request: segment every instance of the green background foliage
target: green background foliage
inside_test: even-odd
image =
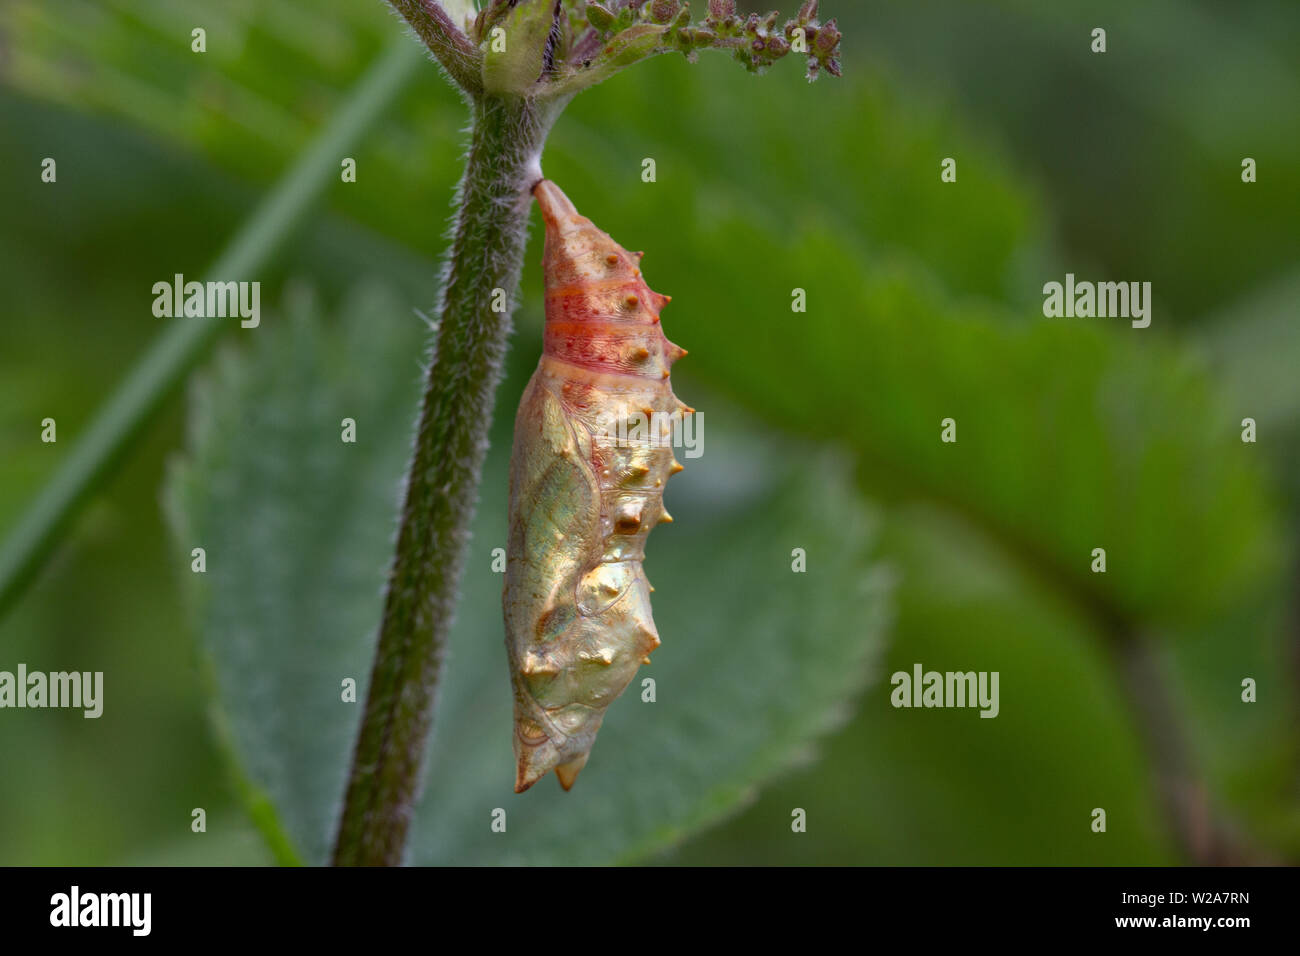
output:
[[[676,393],[707,413],[706,452],[667,491],[677,523],[652,537],[647,568],[657,590],[659,703],[620,700],[575,791],[509,794],[508,694],[491,549],[503,536],[504,461],[515,403],[540,350],[540,235],[530,253],[415,838],[413,862],[1159,863],[1184,859],[1170,826],[1112,644],[1140,639],[1160,663],[1196,776],[1241,842],[1278,859],[1298,856],[1294,545],[1300,488],[1300,337],[1294,321],[1300,212],[1295,5],[1255,1],[1225,13],[1212,3],[827,3],[844,33],[844,78],[806,85],[792,62],[755,79],[721,57],[659,57],[577,97],[555,127],[543,163],[581,209],[644,259],[650,286],[674,296],[663,322],[691,354],[674,372]],[[340,797],[354,715],[336,701],[340,670],[364,679],[424,349],[417,310],[430,307],[461,148],[465,109],[430,64],[358,146],[358,183],[341,184],[263,272],[263,328],[226,334],[220,354],[149,426],[0,628],[0,668],[105,670],[106,714],[0,711],[0,863],[319,862]],[[177,272],[196,278],[400,28],[379,2],[78,2],[13,2],[0,11],[1,272],[9,309],[0,331],[0,534],[10,527],[110,389],[160,330],[148,288]],[[930,668],[1001,671],[1001,715],[892,709],[887,676],[918,661]],[[1070,270],[1081,278],[1152,281],[1154,324],[1042,318],[1040,286]],[[808,594],[782,601],[793,546],[809,547]],[[492,807],[510,807],[510,843],[496,846],[486,824]],[[208,575],[188,573],[191,537],[208,542]],[[336,441],[341,417],[358,418],[358,446]],[[39,183],[42,157],[58,157],[58,185]],[[1108,54],[1087,52],[1094,25],[1108,28]],[[43,417],[58,419],[59,444],[38,442]],[[208,834],[190,834],[190,809],[208,809]],[[938,442],[940,419],[958,420],[958,444]],[[1259,183],[1240,183],[1241,157],[1259,161]],[[188,51],[194,25],[208,29],[208,54]],[[1107,548],[1108,574],[1090,574],[1091,548]],[[1259,681],[1259,703],[1240,703],[1242,677]],[[1259,444],[1240,443],[1244,416],[1259,421]],[[1087,829],[1095,806],[1109,812],[1105,837]],[[791,808],[808,810],[808,833],[790,833]],[[957,158],[958,182],[940,184],[939,162]],[[789,311],[793,287],[808,291],[808,312]],[[643,158],[656,159],[657,183],[640,181]]]

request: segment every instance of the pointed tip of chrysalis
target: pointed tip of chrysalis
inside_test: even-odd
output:
[[[529,766],[528,762],[521,756],[517,766],[517,775],[514,789],[516,793],[522,793],[529,789],[544,774]]]
[[[518,753],[515,786],[515,793],[522,793],[529,789],[554,768],[565,790],[569,789],[578,772],[586,761],[586,755],[563,764],[554,764],[555,755],[552,749],[547,747],[525,749]],[[568,783],[564,784],[567,776]]]
[[[563,764],[557,764],[555,768],[556,775],[564,791],[570,791],[580,772],[587,762],[589,754],[583,754],[582,756]]]
[[[543,178],[532,189],[533,194],[537,200],[548,232],[555,231],[562,231],[579,224],[585,224],[589,221],[579,213],[572,202],[554,182]]]

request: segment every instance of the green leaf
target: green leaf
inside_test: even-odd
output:
[[[209,820],[203,836],[197,836],[187,830],[183,838],[167,843],[134,850],[122,862],[122,866],[157,867],[245,867],[270,865],[274,862],[260,833],[250,825],[248,821],[236,813],[228,817],[221,817]]]
[[[611,29],[615,22],[616,18],[612,12],[595,0],[586,4],[585,11],[588,22],[596,29],[603,32]]]
[[[490,92],[524,95],[537,83],[543,71],[548,38],[556,20],[556,11],[552,0],[524,0],[509,10],[499,24],[491,28],[504,30],[504,50],[494,50],[492,37],[485,37],[486,44],[483,63],[484,88]]]
[[[334,157],[330,205],[428,252],[461,167],[466,112],[459,96],[431,62],[419,40],[403,34],[405,29],[381,0],[279,0],[274,4],[243,0],[217,5],[198,0],[69,0],[53,5],[33,0],[0,5],[0,43],[8,51],[0,60],[0,80],[32,97],[123,120],[162,140],[197,152],[250,184],[269,186],[280,171],[303,153],[384,49],[403,39],[422,62],[395,115],[380,119],[364,140]],[[357,183],[341,184],[337,170],[344,155],[358,160]],[[191,53],[189,32],[199,25],[207,30],[207,53]]]
[[[1272,448],[1292,442],[1274,443],[1275,434],[1290,439],[1300,430],[1300,388],[1297,384],[1297,371],[1300,367],[1300,326],[1295,319],[1295,303],[1300,300],[1300,270],[1294,270],[1264,283],[1208,318],[1197,338],[1223,382],[1238,418],[1253,417],[1261,429],[1258,439],[1264,448]]]
[[[972,517],[1045,575],[1068,588],[1085,607],[1093,603],[1148,623],[1187,624],[1275,585],[1281,555],[1278,513],[1260,457],[1240,441],[1240,417],[1219,392],[1196,355],[1161,336],[1159,326],[1138,331],[1115,319],[1049,319],[954,297],[910,256],[876,256],[836,231],[811,222],[773,230],[755,216],[751,199],[685,180],[671,189],[630,189],[625,200],[582,184],[569,192],[576,205],[600,221],[627,222],[624,205],[638,208],[650,193],[661,221],[695,224],[643,261],[651,286],[671,275],[663,290],[675,298],[664,324],[692,350],[689,374],[725,391],[765,420],[815,438],[841,441],[862,455],[861,481],[871,493],[930,500]],[[957,422],[957,443],[940,442],[941,422],[948,417]],[[632,249],[641,245],[633,226],[619,227],[614,236]],[[1107,573],[1090,570],[1095,547],[1107,550]],[[807,312],[791,311],[794,288],[807,292]]]
[[[783,858],[792,865],[1145,865],[1174,863],[1147,770],[1146,755],[1095,628],[988,535],[943,509],[922,505],[889,509],[881,540],[898,572],[897,615],[880,681],[869,688],[853,721],[824,744],[825,759],[774,784],[747,812],[663,859],[674,864],[703,864],[722,858],[737,865],[762,865],[770,851],[770,823],[799,805],[809,812],[809,831],[784,849]],[[1000,709],[996,719],[981,719],[975,709],[894,709],[888,674],[911,671],[918,662],[927,670],[996,671],[1000,673]],[[1090,831],[1091,809],[1106,808],[1108,829],[1104,838]]]
[[[574,70],[565,77],[558,79],[547,95],[560,96],[569,96],[600,83],[632,65],[652,55],[669,28],[663,25],[649,24],[635,24],[614,34],[590,62],[589,67]]]
[[[1000,149],[970,127],[961,115],[900,86],[878,70],[859,62],[845,79],[809,85],[781,66],[759,82],[716,56],[685,67],[676,57],[656,57],[575,98],[551,134],[543,161],[547,175],[568,190],[580,192],[579,209],[608,210],[596,219],[655,257],[679,243],[699,251],[711,237],[715,213],[745,207],[749,229],[777,235],[815,224],[855,242],[873,256],[902,255],[921,264],[958,296],[982,296],[1025,305],[1041,301],[1046,216],[1038,196]],[[704,278],[725,279],[728,262],[744,270],[744,262],[710,248]],[[940,161],[958,156],[958,183],[940,183]],[[656,160],[656,182],[641,180],[644,158]],[[665,215],[664,200],[671,200],[675,215]]]
[[[412,860],[417,863],[618,862],[668,845],[733,811],[849,713],[852,699],[871,674],[882,631],[885,578],[870,562],[874,528],[838,463],[798,448],[781,456],[766,440],[746,434],[726,405],[691,396],[710,415],[705,450],[666,491],[677,522],[654,536],[646,569],[657,588],[656,620],[665,645],[640,676],[655,678],[655,703],[642,702],[639,682],[612,707],[589,765],[571,794],[543,785],[519,796],[512,794],[511,701],[500,608],[501,576],[491,570],[493,549],[505,541],[506,440],[515,405],[504,398],[458,615],[435,718],[430,775],[414,826]],[[268,831],[285,834],[304,862],[323,862],[328,853],[361,706],[341,701],[341,680],[354,677],[363,700],[418,386],[419,325],[388,294],[371,290],[344,309],[346,331],[325,329],[301,306],[291,322],[265,318],[249,356],[226,355],[194,402],[190,459],[170,477],[168,498],[179,551],[205,546],[208,572],[190,578],[197,632],[210,661],[227,738],[250,786],[276,810]],[[490,816],[497,806],[508,810],[507,833],[492,833]],[[357,420],[357,444],[339,440],[344,416]],[[793,548],[806,549],[808,573],[791,572]],[[517,397],[531,363],[523,363],[505,391]]]
[[[376,443],[373,432],[384,430],[405,439],[418,395],[419,321],[411,315],[406,335],[393,334],[394,317],[411,314],[387,294],[368,289],[344,307],[353,335],[325,340],[309,318],[314,306],[302,300],[294,306],[293,319],[257,335],[257,361],[245,360],[232,350],[222,352],[211,377],[199,381],[192,405],[192,459],[173,468],[167,491],[169,515],[184,568],[194,547],[205,548],[206,573],[187,575],[199,638],[210,665],[221,737],[235,756],[242,786],[255,820],[285,860],[321,861],[348,768],[348,743],[355,732],[360,706],[341,703],[341,680],[355,678],[363,701],[400,476],[405,466],[406,441]],[[352,507],[358,485],[376,497],[369,513]],[[358,443],[343,444],[341,422],[356,419]],[[354,486],[331,479],[346,467]],[[324,600],[354,588],[348,602]]]
[[[810,820],[834,820],[834,829],[816,826],[784,851],[783,860],[794,865],[1164,865],[1180,861],[1169,835],[1132,705],[1120,690],[1106,635],[995,539],[944,509],[922,505],[890,508],[880,543],[899,574],[895,622],[882,675],[911,670],[917,661],[934,670],[998,670],[1001,683],[1000,716],[985,721],[969,710],[915,711],[890,707],[887,680],[872,685],[852,722],[824,743],[824,760],[773,785],[747,812],[664,859],[675,864],[762,864],[770,853],[770,820],[796,805],[807,808]],[[1241,606],[1228,620],[1207,621],[1164,645],[1164,669],[1214,817],[1230,822],[1243,844],[1294,855],[1300,844],[1300,814],[1294,800],[1294,695],[1286,684],[1292,644],[1276,599]],[[1240,703],[1240,677],[1254,674],[1268,690],[1251,706]],[[1090,810],[1098,805],[1107,809],[1107,838],[1090,831]],[[863,774],[862,766],[889,770]]]
[[[1300,102],[1300,62],[1294,54],[1300,30],[1300,4],[1279,0],[1235,5],[1232,17],[1214,0],[1163,0],[1109,4],[1106,15],[1086,24],[1098,9],[1092,1],[972,3],[967,0],[928,0],[925,17],[904,4],[835,4],[845,34],[866,41],[908,85],[951,90],[967,124],[998,129],[1023,169],[1042,182],[1051,199],[1059,229],[1078,266],[1099,270],[1086,278],[1148,279],[1172,322],[1189,323],[1300,260],[1300,189],[1300,142],[1294,123],[1278,122]],[[1089,35],[1094,26],[1107,29],[1109,52],[1093,54]],[[1258,161],[1258,182],[1241,182],[1241,161],[1248,156]],[[994,9],[998,28],[989,29]]]
[[[66,523],[146,421],[156,413],[163,400],[207,350],[226,324],[209,317],[168,325],[104,404],[54,475],[0,544],[0,610],[19,593]],[[367,73],[337,115],[267,195],[209,268],[209,274],[221,279],[260,271],[323,189],[337,155],[365,131],[373,119],[405,83],[413,67],[420,64],[413,47],[398,39]]]
[[[1042,203],[1001,152],[960,113],[904,87],[873,63],[858,60],[845,79],[809,86],[790,63],[759,83],[719,55],[688,66],[675,56],[653,57],[574,98],[552,133],[543,159],[548,175],[568,190],[581,181],[621,214],[620,229],[639,231],[644,248],[656,251],[708,221],[708,195],[743,197],[757,228],[780,231],[807,219],[842,231],[872,251],[903,251],[920,259],[957,293],[1008,298],[1020,304],[1040,298],[1041,270],[1034,268],[1045,233]],[[397,26],[380,2],[294,0],[233,6],[209,33],[209,54],[189,53],[188,30],[211,16],[211,4],[198,0],[151,0],[151,19],[165,18],[165,30],[140,30],[138,0],[69,0],[57,7],[37,0],[16,0],[0,7],[0,35],[12,35],[9,58],[0,58],[0,76],[31,95],[127,119],[162,139],[196,150],[253,183],[265,183],[297,153]],[[359,183],[337,188],[329,197],[335,208],[424,252],[438,252],[437,227],[460,169],[465,111],[457,95],[430,66],[393,117],[380,123],[357,150]],[[693,184],[706,187],[692,219],[668,221],[659,215],[659,194]],[[600,56],[636,57],[654,34],[642,23]],[[958,183],[939,183],[939,162],[948,155],[959,159]],[[645,185],[638,177],[644,157],[657,159],[658,183]],[[310,22],[312,34],[297,39],[283,24]]]

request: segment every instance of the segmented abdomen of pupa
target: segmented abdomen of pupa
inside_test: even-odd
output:
[[[669,366],[686,352],[663,336],[658,313],[669,298],[650,291],[640,274],[640,254],[631,254],[579,213],[557,185],[544,180],[533,189],[545,221],[545,342],[542,358],[523,395],[516,420],[510,480],[508,557],[503,602],[515,706],[516,792],[522,792],[553,768],[567,791],[586,762],[607,708],[624,690],[660,641],[651,613],[649,584],[641,568],[646,538],[653,526],[671,520],[661,502],[668,476],[682,469],[673,456],[671,435],[689,409],[674,396],[669,383]]]

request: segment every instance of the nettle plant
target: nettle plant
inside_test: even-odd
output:
[[[389,0],[426,45],[466,100],[471,114],[470,142],[457,195],[453,237],[446,264],[436,334],[431,356],[368,695],[334,853],[336,865],[399,864],[403,858],[444,649],[451,626],[502,364],[511,330],[510,308],[519,282],[533,187],[542,179],[541,156],[548,132],[573,96],[648,57],[676,52],[693,61],[702,49],[726,52],[755,73],[790,55],[805,58],[809,81],[825,71],[837,76],[840,35],[833,21],[819,22],[817,0],[805,0],[795,16],[782,22],[779,13],[739,15],[734,0],[709,0],[705,17],[695,20],[688,4],[673,0],[492,0],[477,12],[468,0]]]

